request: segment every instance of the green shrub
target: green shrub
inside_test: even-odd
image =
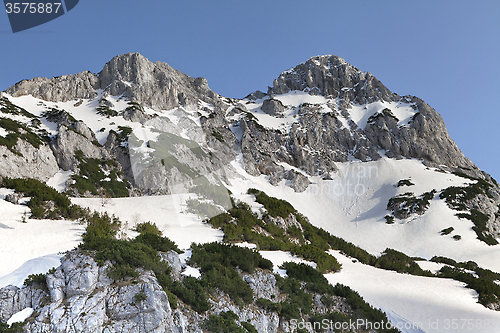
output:
[[[46,279],[46,274],[30,274],[24,281],[23,285],[26,286],[40,287],[43,289],[48,290]]]
[[[157,251],[168,252],[172,250],[178,253],[183,253],[177,246],[174,242],[167,238],[161,236],[157,234],[149,233],[142,233],[132,241],[144,244],[149,246]]]
[[[408,273],[413,275],[428,276],[433,276],[432,272],[422,270],[415,260],[409,257],[403,253],[389,248],[387,248],[380,257],[376,260],[375,267],[384,268],[382,269],[391,270],[401,273]]]
[[[144,301],[147,300],[147,295],[143,292],[139,292],[134,295],[134,302],[137,303],[135,304],[140,303]]]
[[[447,235],[451,233],[454,229],[453,227],[449,227],[447,228],[446,228],[440,231],[440,234],[443,235]]]
[[[239,326],[235,321],[239,318],[235,313],[231,311],[222,312],[218,315],[210,315],[205,321],[202,325],[204,329],[208,330],[208,332],[221,333],[245,333],[250,332],[246,328]]]
[[[488,233],[489,231],[487,227],[487,221],[489,220],[489,216],[481,212],[476,209],[471,209],[470,214],[464,213],[459,213],[455,215],[460,218],[464,218],[468,219],[472,221],[474,225],[472,228],[476,233],[478,239],[484,242],[489,245],[497,245],[499,242]]]
[[[119,144],[124,144],[122,143],[128,142],[128,139],[130,135],[133,131],[131,127],[125,126],[118,126],[118,131],[110,130],[110,133],[114,133],[115,134],[117,139],[116,139]]]
[[[97,115],[98,114],[102,116],[106,116],[107,118],[112,117],[118,116],[120,114],[115,110],[114,110],[107,106],[100,106],[96,108]]]
[[[13,120],[9,118],[0,118],[0,127],[10,132],[11,132],[4,137],[0,136],[0,146],[6,146],[9,150],[15,154],[22,156],[14,147],[16,146],[18,139],[20,139],[29,142],[33,147],[38,148],[43,144],[45,140],[41,136],[36,133],[30,128],[24,124],[20,122]]]
[[[72,205],[70,199],[64,194],[59,193],[53,188],[35,179],[13,179],[6,177],[1,181],[1,186],[12,189],[19,193],[24,193],[26,196],[31,198],[26,205],[31,209],[31,218],[50,218],[55,219],[61,217],[72,219],[82,218],[86,211],[86,210],[76,205]]]
[[[347,286],[340,284],[336,284],[334,287],[334,291],[335,295],[345,298],[346,302],[351,308],[354,312],[352,316],[356,319],[357,318],[363,318],[369,321],[374,322],[387,322],[388,320],[384,312],[374,308],[363,300],[363,299],[358,293]],[[400,332],[396,329],[392,329],[390,330],[382,330],[379,332]]]
[[[38,120],[38,117],[25,110],[25,109],[18,106],[12,103],[5,97],[0,97],[0,112],[7,114],[18,115]]]
[[[154,223],[147,221],[149,222],[145,222],[137,224],[134,230],[140,233],[141,234],[152,234],[156,235],[161,236],[162,233]]]
[[[291,278],[292,277],[282,278],[280,276],[276,276],[277,285],[280,289],[281,292],[287,294],[287,299],[280,302],[278,314],[285,319],[300,318],[302,314],[309,314],[312,308],[312,298],[311,294],[305,292],[299,279]]]
[[[264,193],[255,189],[249,189],[247,194],[251,194],[255,195],[256,201],[264,206],[270,216],[275,217],[280,216],[286,218],[291,214],[296,212],[296,211],[291,204],[284,200],[271,197]]]
[[[23,333],[25,332],[23,328],[24,327],[24,323],[17,322],[12,324],[10,327],[5,323],[0,322],[0,333]]]
[[[103,195],[113,197],[126,197],[130,195],[128,189],[130,185],[128,181],[119,179],[118,175],[120,174],[116,167],[118,164],[112,160],[102,160],[94,158],[85,158],[80,150],[75,151],[75,157],[79,162],[78,168],[80,173],[71,177],[75,182],[70,187],[77,189],[81,196],[87,192],[87,191],[94,195]],[[109,172],[108,177],[104,172],[106,168]],[[104,180],[107,178],[111,180]]]
[[[410,179],[403,179],[398,182],[397,187],[406,186],[412,186],[416,184],[412,183]]]
[[[288,277],[294,279],[301,281],[306,282],[306,289],[313,293],[332,295],[334,294],[333,289],[326,278],[317,270],[308,265],[302,263],[298,264],[291,262],[286,262],[282,265],[286,272]]]
[[[437,190],[433,190],[430,192],[426,192],[421,195],[418,198],[414,196],[412,192],[401,194],[389,199],[387,206],[387,210],[392,211],[395,217],[403,219],[409,217],[410,215],[415,213],[421,215],[427,210],[430,204],[430,200],[432,200]]]
[[[247,303],[252,301],[253,293],[248,284],[241,279],[236,268],[249,273],[253,273],[256,267],[263,268],[273,267],[269,260],[263,259],[258,252],[246,248],[214,242],[201,245],[192,244],[192,255],[189,261],[190,264],[198,266],[203,273],[202,278],[211,289],[216,288],[228,293],[236,303],[240,303],[241,300]]]

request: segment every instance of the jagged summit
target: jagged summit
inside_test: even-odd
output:
[[[121,96],[150,107],[162,109],[170,109],[174,107],[197,103],[199,100],[209,103],[217,104],[218,96],[209,87],[205,78],[193,78],[174,69],[166,63],[160,62],[153,63],[139,53],[130,53],[117,56],[110,60],[97,75],[87,71],[76,74],[50,78],[38,78],[20,81],[5,91],[15,97],[17,96],[28,95],[48,101],[57,102],[63,102],[76,99],[87,99],[97,97],[99,88],[109,95]]]
[[[282,94],[294,90],[307,91],[314,94],[326,96],[338,97],[362,104],[377,101],[385,101],[389,102],[398,100],[400,96],[392,92],[383,85],[378,79],[368,72],[362,72],[357,68],[346,62],[343,58],[333,55],[314,56],[313,57],[289,70],[282,72],[277,79],[274,80],[272,88],[270,92],[273,94]]]

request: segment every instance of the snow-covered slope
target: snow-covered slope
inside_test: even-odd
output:
[[[492,190],[471,203],[489,214],[488,229],[495,236],[497,217],[492,209],[500,196],[498,186],[461,153],[446,132],[442,119],[424,102],[414,97],[401,97],[392,93],[370,74],[361,72],[335,57],[317,57],[281,74],[268,94],[261,93],[241,100],[225,99],[211,92],[203,80],[195,79],[182,91],[191,91],[188,100],[180,94],[165,102],[158,93],[151,100],[141,89],[143,82],[116,76],[107,87],[93,87],[82,98],[46,101],[34,92],[41,90],[33,82],[25,82],[2,96],[40,119],[40,127],[52,138],[51,145],[60,136],[62,125],[43,116],[47,110],[65,110],[70,117],[88,127],[89,135],[70,127],[70,132],[99,153],[84,153],[85,158],[103,158],[121,166],[127,180],[131,182],[130,197],[110,198],[96,196],[72,198],[74,204],[118,217],[124,223],[119,237],[133,237],[138,234],[132,230],[138,223],[151,221],[182,249],[188,249],[192,242],[201,243],[221,240],[223,235],[190,210],[189,202],[210,203],[219,210],[229,208],[229,192],[217,197],[207,197],[206,192],[215,192],[224,185],[235,199],[247,202],[255,213],[262,217],[262,208],[246,190],[254,188],[289,202],[313,224],[378,256],[388,247],[429,261],[433,256],[443,256],[459,261],[475,261],[479,266],[500,272],[500,245],[490,246],[478,240],[471,220],[460,218],[438,194],[451,186],[467,186],[482,180],[491,185]],[[410,276],[363,265],[334,251],[334,255],[343,265],[342,272],[326,275],[331,283],[339,282],[352,287],[374,306],[382,308],[394,323],[422,323],[417,329],[403,327],[402,332],[446,332],[446,319],[474,319],[494,326],[481,332],[495,332],[500,326],[500,312],[489,310],[477,303],[477,295],[461,283],[451,280]],[[20,286],[27,275],[44,272],[57,264],[60,253],[78,246],[85,226],[73,221],[28,219],[29,208],[2,200],[12,190],[0,189],[0,287],[10,284]],[[386,218],[390,199],[409,192],[416,197],[431,192],[431,198],[426,209],[390,224]],[[71,155],[73,163],[50,171],[47,183],[61,192],[68,190],[78,172],[78,161]],[[287,252],[261,252],[277,265],[286,260],[302,262]],[[9,118],[28,125],[30,117],[0,113],[0,118]],[[112,136],[128,127],[131,134],[119,140]],[[107,105],[116,113],[106,115],[98,110]],[[0,126],[0,138],[5,138],[11,131]],[[440,265],[423,262],[422,266],[436,270]],[[196,275],[195,269],[187,267],[183,274]],[[453,227],[451,234],[441,235],[441,230]],[[210,191],[195,191],[196,186],[206,186]],[[22,93],[28,87],[36,97]],[[145,85],[153,90],[156,81]],[[437,321],[440,325],[436,330],[431,324]],[[141,66],[150,64],[141,58]],[[284,271],[276,267],[275,271],[283,275]]]

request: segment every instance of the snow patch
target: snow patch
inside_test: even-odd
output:
[[[7,321],[7,325],[11,325],[14,323],[20,322],[24,322],[25,320],[31,316],[34,311],[32,308],[26,308],[16,313]]]
[[[55,188],[58,192],[64,192],[66,189],[66,184],[73,174],[73,173],[70,169],[69,171],[59,170],[56,174],[49,179],[46,184],[51,187]]]
[[[498,332],[500,327],[500,312],[489,310],[477,302],[477,294],[472,290],[465,288],[465,284],[454,280],[428,277],[413,276],[375,268],[352,260],[336,251],[330,251],[342,265],[342,270],[338,273],[324,274],[331,284],[341,283],[350,287],[355,290],[371,305],[386,312],[394,325],[400,325],[402,332],[465,332],[480,331],[484,333],[491,333]],[[453,319],[477,320],[483,323],[489,322],[488,328],[483,325],[480,330],[471,330],[461,324],[457,327],[450,327]],[[405,322],[407,326],[414,325],[413,329],[405,329]],[[430,326],[435,322],[439,323],[437,327]]]

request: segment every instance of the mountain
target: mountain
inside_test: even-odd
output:
[[[403,324],[438,320],[442,324],[452,316],[493,322],[499,318],[499,292],[494,288],[500,277],[498,238],[500,234],[500,187],[494,179],[466,158],[449,136],[440,114],[418,97],[395,95],[369,72],[363,72],[336,56],[316,56],[280,74],[266,92],[256,91],[241,99],[228,98],[211,91],[205,78],[192,78],[161,62],[153,63],[137,52],[113,57],[98,74],[87,72],[51,78],[37,78],[16,83],[0,95],[0,167],[2,208],[6,213],[0,223],[5,265],[0,272],[0,286],[17,285],[0,289],[0,320],[5,322],[17,312],[31,307],[24,329],[35,332],[84,331],[110,331],[200,331],[211,315],[231,310],[239,323],[247,321],[260,332],[287,331],[285,316],[272,305],[255,302],[244,307],[235,299],[227,301],[224,289],[211,296],[212,310],[196,312],[179,286],[187,283],[183,277],[193,270],[206,279],[212,273],[199,262],[182,259],[173,251],[160,251],[176,275],[177,287],[162,279],[158,266],[142,267],[135,279],[121,277],[113,280],[105,273],[119,263],[114,258],[104,263],[98,253],[108,253],[86,238],[95,222],[92,211],[113,215],[119,221],[108,243],[114,244],[116,237],[131,244],[142,234],[137,227],[149,221],[183,250],[194,251],[190,243],[224,242],[256,247],[261,255],[277,264],[294,259],[290,252],[321,271],[333,286],[338,281],[356,290],[373,306],[381,309],[393,324],[403,323],[401,331],[414,333]],[[267,268],[244,273],[239,266],[238,274],[259,297],[273,303],[286,289]],[[336,310],[317,298],[313,315],[346,308],[343,315],[360,316],[344,293],[328,289],[337,300]],[[55,253],[70,250],[61,260],[61,266],[19,290],[28,274],[45,273],[59,257]],[[427,295],[407,306],[400,306],[417,297],[404,287],[409,280]],[[418,332],[447,331],[443,325],[435,329],[429,324]],[[340,273],[324,263],[342,262]],[[367,283],[364,273],[379,280],[376,284]],[[180,306],[177,310],[169,303],[178,297]],[[71,250],[81,242],[83,232],[87,235],[79,249]],[[163,290],[178,290],[174,297]],[[15,241],[27,244],[21,250]],[[290,280],[294,270],[287,265]],[[45,183],[57,190],[44,189]]]

